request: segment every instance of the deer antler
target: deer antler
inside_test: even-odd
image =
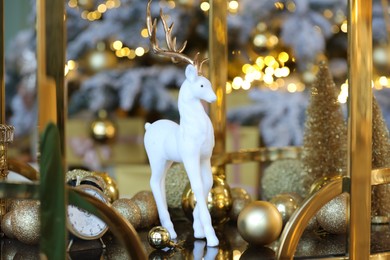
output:
[[[176,44],[176,37],[172,38],[172,32],[174,24],[173,23],[169,26],[168,26],[163,14],[162,9],[160,9],[160,18],[161,18],[165,33],[165,37],[168,50],[165,50],[159,47],[158,42],[156,35],[157,27],[157,17],[152,21],[151,13],[150,11],[150,7],[152,0],[149,0],[147,6],[147,13],[146,20],[147,28],[151,43],[153,52],[157,54],[171,58],[172,62],[176,63],[180,61],[183,61],[187,63],[191,64],[195,66],[199,74],[201,74],[201,68],[203,63],[209,59],[206,58],[202,60],[199,60],[199,52],[195,55],[194,59],[189,58],[189,57],[182,53],[186,47],[187,41],[184,42],[181,48],[177,49]]]

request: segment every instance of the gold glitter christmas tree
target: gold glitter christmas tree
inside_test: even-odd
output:
[[[325,176],[332,176],[341,174],[345,174],[347,162],[347,130],[340,104],[337,100],[337,91],[332,77],[326,64],[324,62],[320,64],[316,80],[312,86],[311,91],[311,98],[306,113],[305,131],[304,135],[302,159],[303,164],[306,171],[311,176],[313,181]]]
[[[389,132],[387,126],[385,122],[380,108],[374,96],[373,98],[372,127],[372,169],[376,169],[381,168],[390,167],[390,143]],[[381,216],[390,217],[390,184],[381,184],[383,185],[373,186],[372,191],[372,216]]]

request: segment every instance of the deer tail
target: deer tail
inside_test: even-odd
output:
[[[151,124],[148,122],[147,122],[144,127],[145,127],[145,130],[147,130]]]

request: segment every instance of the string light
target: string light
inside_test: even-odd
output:
[[[96,9],[97,10],[83,10],[80,15],[82,19],[88,20],[92,22],[93,21],[101,19],[103,14],[109,9],[118,8],[121,4],[120,0],[106,0],[105,2],[98,5]],[[69,0],[68,2],[68,6],[72,8],[78,8],[80,4],[82,7],[83,3],[83,2],[79,0]]]

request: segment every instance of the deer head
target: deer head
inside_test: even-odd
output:
[[[194,65],[188,64],[185,71],[186,81],[183,83],[182,88],[187,86],[187,83],[190,87],[189,88],[192,95],[195,98],[201,99],[206,101],[210,103],[214,102],[216,100],[216,96],[212,88],[211,84],[209,80],[203,76],[199,75],[197,70]]]

